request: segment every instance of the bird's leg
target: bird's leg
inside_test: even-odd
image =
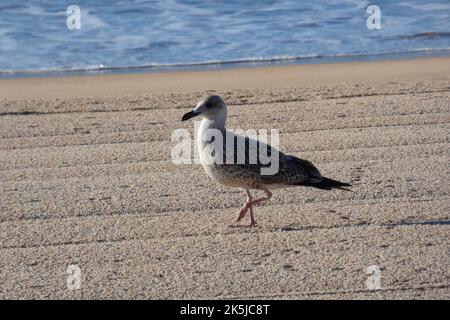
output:
[[[247,196],[246,202],[244,204],[241,208],[238,216],[237,221],[238,222],[243,218],[244,218],[248,210],[249,209],[251,209],[251,205],[249,208],[248,204],[248,203],[252,201],[253,198],[252,197],[249,190],[247,189],[245,189]]]
[[[254,215],[253,209],[253,205],[257,204],[264,201],[268,200],[272,197],[272,193],[267,189],[264,189],[266,196],[264,197],[258,198],[253,200],[248,189],[246,189],[247,195],[247,200],[243,207],[241,209],[239,216],[237,220],[238,222],[244,217],[245,217],[247,211],[250,210],[250,216],[251,222],[249,226],[250,227],[256,226],[256,221]]]
[[[251,222],[249,226],[247,227],[253,227],[257,225],[256,221],[254,217],[253,206],[250,206],[250,216]]]
[[[263,189],[267,196],[259,198],[252,200],[251,201],[246,203],[247,206],[252,206],[261,202],[268,200],[272,197],[272,193],[267,189]]]

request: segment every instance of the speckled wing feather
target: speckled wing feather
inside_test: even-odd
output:
[[[232,148],[229,146],[227,151],[224,142],[224,159],[223,170],[229,172],[234,172],[238,175],[240,175],[245,179],[253,180],[252,184],[259,187],[269,185],[295,185],[320,183],[322,180],[322,176],[317,168],[311,162],[297,158],[293,156],[286,155],[271,146],[259,141],[246,137],[234,135],[235,139]],[[266,162],[267,158],[271,158],[274,152],[278,152],[279,165],[279,169],[274,175],[261,175],[261,169],[265,167],[267,168],[271,165]],[[231,151],[232,149],[234,153],[233,163],[226,163],[226,153]],[[256,163],[252,162],[250,156],[251,152],[255,152],[256,147]],[[238,163],[238,154],[245,155],[243,163]],[[238,139],[243,139],[240,145]]]

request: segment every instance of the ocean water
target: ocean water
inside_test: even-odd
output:
[[[57,0],[40,0],[32,1],[0,0],[0,76],[10,76],[64,72],[101,72],[119,70],[157,70],[169,68],[196,67],[221,67],[227,65],[290,62],[328,61],[345,57],[349,59],[372,59],[376,57],[410,55],[450,55],[450,0],[383,0],[370,2],[358,0],[265,0],[261,1],[251,0],[178,0],[156,1],[130,0]],[[81,8],[81,30],[69,30],[66,25],[66,8],[73,3]],[[372,4],[378,5],[381,10],[381,29],[368,29],[365,22],[369,15],[365,10]]]

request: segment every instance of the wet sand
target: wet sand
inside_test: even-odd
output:
[[[255,298],[276,299],[450,298],[450,186],[449,182],[450,108],[450,57],[398,61],[288,66],[191,72],[29,79],[0,80],[0,298],[111,299]],[[228,127],[232,128],[280,129],[281,151],[313,161],[325,176],[353,183],[353,192],[314,190],[302,187],[276,190],[272,200],[255,208],[259,226],[253,230],[231,227],[245,196],[243,191],[214,184],[198,165],[175,166],[170,160],[171,134],[175,128],[186,128],[193,134],[193,123],[181,123],[180,118],[203,96],[210,93],[220,94],[229,105]],[[381,290],[370,290],[366,285],[366,268],[375,264],[381,268]],[[78,265],[81,271],[81,290],[67,289],[68,265]]]

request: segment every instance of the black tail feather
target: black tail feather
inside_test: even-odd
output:
[[[313,187],[324,190],[330,190],[335,188],[338,189],[348,191],[352,191],[349,189],[344,187],[351,187],[351,185],[347,183],[334,180],[329,178],[323,177],[322,181],[317,183],[312,183],[312,182],[305,184],[305,185]]]

